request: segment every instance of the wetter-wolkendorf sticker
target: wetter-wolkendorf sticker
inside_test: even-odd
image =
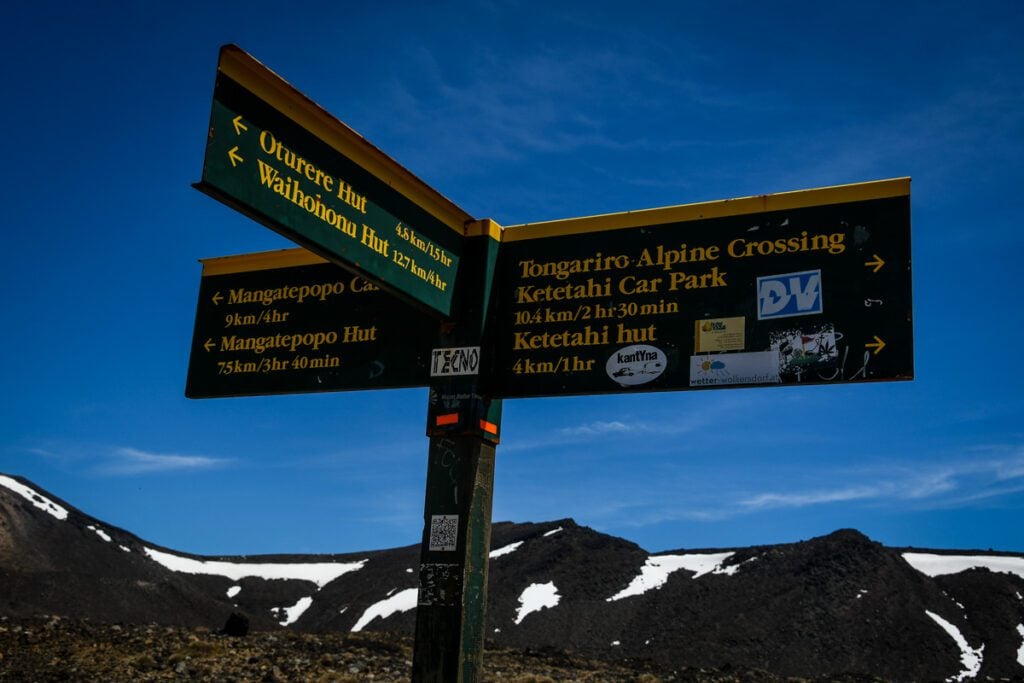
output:
[[[634,386],[647,383],[655,379],[665,371],[666,365],[666,357],[663,351],[655,347],[647,345],[632,345],[621,349],[613,353],[606,362],[606,372],[611,379],[622,386]]]
[[[764,351],[758,352],[715,354],[706,354],[691,356],[689,387],[700,387],[754,384],[777,384],[781,382],[779,370],[779,356],[777,351]]]
[[[764,320],[823,313],[821,271],[819,269],[785,274],[757,277],[758,320]]]
[[[695,321],[695,353],[702,353],[728,351],[742,351],[745,347],[745,317],[735,317],[708,319]]]

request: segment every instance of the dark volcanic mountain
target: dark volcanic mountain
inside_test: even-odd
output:
[[[1024,678],[1024,557],[1009,554],[932,552],[887,548],[850,529],[789,545],[650,554],[634,544],[564,521],[536,524],[494,524],[489,590],[488,638],[500,646],[569,649],[589,657],[650,660],[664,667],[759,668],[779,675],[811,677],[865,674],[898,681]],[[24,479],[0,475],[0,616],[19,617],[54,614],[102,621],[220,627],[232,611],[246,614],[254,628],[323,632],[373,630],[412,633],[415,616],[418,546],[354,554],[319,556],[201,557],[161,548],[88,516]]]

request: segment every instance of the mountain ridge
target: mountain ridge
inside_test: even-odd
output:
[[[492,528],[487,638],[500,646],[522,648],[559,647],[593,658],[647,660],[664,667],[752,666],[781,675],[814,677],[854,672],[895,680],[968,680],[980,676],[1011,678],[1024,675],[1024,556],[1006,552],[889,548],[850,528],[796,543],[733,548],[687,549],[650,553],[634,543],[564,520],[536,523],[496,522]],[[0,616],[21,617],[50,613],[113,622],[218,627],[232,612],[245,613],[254,629],[319,632],[388,631],[410,634],[414,628],[419,546],[415,545],[356,553],[203,556],[169,549],[97,520],[24,478],[0,474]],[[973,561],[986,565],[949,572],[942,567],[955,561],[967,566]]]

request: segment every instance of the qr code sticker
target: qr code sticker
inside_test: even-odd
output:
[[[456,549],[458,530],[458,515],[433,515],[431,519],[430,533],[428,547],[429,551],[455,551]]]

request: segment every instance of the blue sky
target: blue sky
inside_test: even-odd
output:
[[[198,553],[344,552],[416,543],[421,532],[426,454],[426,389],[189,401],[183,393],[200,273],[198,258],[283,248],[285,240],[189,187],[200,177],[218,47],[235,42],[474,216],[513,224],[912,175],[915,381],[909,382],[506,401],[495,483],[494,520],[543,521],[566,517],[657,550],[790,542],[852,526],[889,545],[1024,550],[1024,421],[1020,255],[1024,248],[1017,203],[1024,180],[1024,7],[1015,2],[955,3],[738,3],[309,3],[285,10],[280,3],[21,3],[5,10],[0,46],[4,85],[1,356],[0,471],[26,476],[87,512],[165,546]]]

